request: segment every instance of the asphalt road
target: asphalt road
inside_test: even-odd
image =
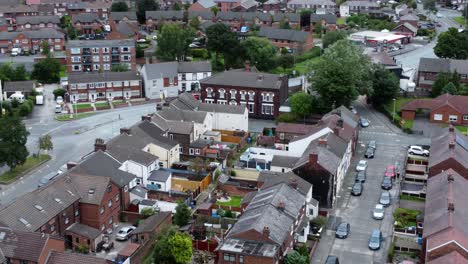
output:
[[[0,194],[0,203],[4,204],[20,196],[37,188],[38,180],[44,176],[51,172],[58,171],[60,167],[70,161],[78,161],[80,158],[93,150],[93,146],[95,138],[102,138],[107,140],[118,134],[121,127],[128,127],[141,120],[141,116],[154,112],[154,105],[150,104],[110,110],[100,112],[93,116],[74,121],[66,122],[57,121],[53,119],[54,115],[53,107],[56,105],[53,99],[52,92],[55,86],[47,86],[46,90],[49,95],[44,105],[35,107],[33,114],[24,121],[26,126],[30,133],[27,144],[28,149],[31,154],[37,152],[37,141],[39,137],[45,134],[50,134],[52,138],[54,149],[48,153],[52,156],[52,159],[36,170],[19,179],[15,182],[7,186],[3,185]]]

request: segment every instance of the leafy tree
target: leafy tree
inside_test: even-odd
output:
[[[184,59],[188,51],[190,43],[192,42],[195,34],[191,28],[183,29],[180,26],[171,24],[165,24],[162,28],[160,35],[158,37],[158,44],[156,52],[157,57],[163,60],[171,61],[176,59],[180,61]]]
[[[464,85],[460,85],[458,92],[458,95],[463,95],[468,96],[468,85],[466,84],[462,84]]]
[[[219,55],[222,53],[225,59],[225,65],[227,69],[228,67],[235,63],[235,58],[239,58],[242,52],[241,50],[239,41],[236,34],[230,30],[230,28],[224,24],[218,23],[207,28],[206,32],[208,41],[207,44],[207,49],[210,51],[215,53],[215,61],[219,63]]]
[[[49,55],[45,58],[39,61],[38,63],[34,64],[34,68],[31,77],[43,83],[55,83],[59,81],[60,77],[61,64],[56,59]]]
[[[114,12],[125,12],[129,10],[128,6],[125,2],[121,1],[117,2],[114,2],[111,7],[111,11]]]
[[[307,264],[307,257],[306,257],[302,255],[298,252],[294,250],[295,251],[293,251],[287,255],[285,263],[288,264]]]
[[[317,91],[320,96],[320,100],[326,108],[330,109],[333,105],[338,106],[342,105],[349,106],[351,102],[355,100],[359,94],[366,93],[371,88],[370,79],[371,67],[369,57],[363,54],[361,49],[346,40],[341,40],[326,49],[320,60],[316,63],[315,72],[312,78],[312,87]]]
[[[323,31],[323,26],[321,22],[317,22],[315,25],[314,29],[314,33],[318,34],[321,38]]]
[[[218,6],[212,6],[214,7],[210,7],[212,8],[210,9],[213,13],[215,17],[216,17],[219,11],[217,7]]]
[[[185,203],[181,202],[179,202],[176,208],[176,212],[174,215],[174,223],[179,226],[183,226],[187,224],[188,224],[191,214],[191,212],[189,208]]]
[[[291,27],[289,23],[285,18],[284,16],[281,20],[279,25],[280,29],[291,29]]]
[[[282,67],[284,72],[288,68],[290,68],[294,66],[294,57],[292,55],[286,54],[287,55],[283,55],[278,58],[278,65]]]
[[[8,165],[10,169],[14,169],[18,165],[23,164],[26,160],[29,154],[26,146],[27,138],[29,134],[25,127],[20,118],[14,115],[9,115],[0,119],[0,166]]]
[[[437,10],[436,5],[436,0],[424,0],[423,3],[423,8],[426,10],[435,11]]]
[[[434,52],[438,57],[445,58],[459,59],[461,60],[468,59],[468,31],[458,32],[457,28],[449,28],[449,30],[440,34],[438,38],[438,42],[434,48]]]
[[[312,96],[309,95],[303,92],[297,92],[290,97],[291,112],[292,112],[297,115],[302,117],[305,118],[311,114],[312,114],[314,106],[313,105],[313,101]]]
[[[113,65],[112,66],[111,71],[114,72],[125,72],[130,70],[127,64],[119,64],[121,63]]]
[[[448,84],[444,86],[442,90],[442,94],[448,93],[454,95],[456,95],[458,92],[458,90],[456,86],[451,82],[448,83]]]
[[[443,93],[445,93],[444,88],[450,83],[452,83],[455,87],[457,91],[460,85],[459,80],[459,76],[457,72],[452,72],[454,73],[441,73],[437,74],[436,80],[433,84],[431,94],[433,97],[437,97]]]
[[[136,14],[137,12],[137,17],[140,24],[144,24],[146,20],[146,16],[145,12],[148,11],[155,11],[159,9],[159,4],[154,0],[138,0],[136,4],[137,9]]]
[[[142,209],[140,214],[146,219],[147,218],[155,214],[155,212],[154,208],[150,207],[148,207],[143,209]]]
[[[140,58],[144,57],[144,49],[139,45],[137,45],[136,48],[136,58]]]
[[[0,78],[4,81],[12,81],[12,77],[14,74],[14,70],[10,63],[2,63],[0,67]]]
[[[18,112],[20,116],[26,116],[32,112],[32,107],[30,103],[28,102],[30,101],[26,101],[20,105],[19,108],[19,112]]]
[[[197,17],[193,17],[190,21],[189,23],[189,27],[190,25],[193,29],[198,30],[200,26],[201,23],[200,22],[198,18]]]
[[[336,42],[343,39],[346,39],[347,35],[345,31],[337,30],[335,31],[329,31],[324,35],[322,39],[322,43],[323,49],[324,49],[330,46]]]
[[[399,81],[395,74],[386,69],[382,66],[374,66],[374,70],[372,76],[372,91],[367,95],[371,97],[370,98],[372,103],[375,107],[379,107],[390,101],[397,96],[399,89]]]
[[[245,53],[246,58],[261,71],[267,71],[275,67],[275,59],[277,51],[276,47],[271,44],[269,40],[265,38],[255,37],[250,37],[241,43]]]
[[[173,227],[168,227],[170,228],[163,229],[157,238],[153,253],[155,263],[168,264],[182,264],[189,263],[192,255],[192,245],[190,237],[188,235],[180,233]]]
[[[17,65],[15,69],[11,78],[12,81],[24,81],[28,79],[28,74],[24,65],[25,64],[19,64],[21,65]]]
[[[41,54],[47,56],[50,54],[50,47],[48,42],[46,41],[42,41],[41,44]]]
[[[181,9],[180,5],[176,2],[175,2],[173,6],[173,10],[180,11]]]
[[[207,162],[201,158],[199,157],[197,157],[191,161],[190,164],[189,169],[195,172],[196,172],[197,175],[200,175],[205,170],[207,166]]]
[[[70,24],[67,28],[67,34],[68,38],[72,40],[76,39],[78,34],[74,27],[71,25]]]
[[[59,96],[61,96],[63,98],[66,92],[66,90],[61,88],[56,88],[58,89],[53,90],[54,97],[55,99]]]
[[[300,15],[301,27],[305,27],[310,26],[310,17],[312,13],[312,10],[310,9],[304,9],[300,10]]]
[[[53,143],[50,135],[48,134],[45,135],[40,137],[39,136],[38,143],[38,156],[41,150],[48,151],[52,150],[53,148]]]
[[[71,23],[71,17],[69,15],[65,15],[60,18],[60,27],[63,28],[67,28]]]

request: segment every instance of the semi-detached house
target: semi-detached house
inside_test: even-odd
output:
[[[292,53],[298,53],[300,54],[309,50],[314,47],[312,34],[308,32],[286,29],[278,29],[271,27],[261,27],[259,33],[258,31],[258,36],[267,38],[273,45],[280,49],[285,49]]]
[[[43,28],[38,30],[33,30],[10,32],[0,32],[0,53],[5,54],[11,52],[11,49],[16,48],[21,48],[23,51],[31,53],[37,53],[41,51],[41,43],[44,41],[48,43],[51,51],[63,51],[65,46],[65,35],[57,30],[50,28]]]

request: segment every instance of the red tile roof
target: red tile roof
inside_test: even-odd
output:
[[[453,251],[450,253],[433,260],[426,262],[428,264],[449,264],[447,263],[454,264],[466,264],[468,260],[464,258],[461,254],[455,251]]]
[[[451,95],[447,93],[433,99],[417,99],[409,102],[402,106],[401,110],[411,111],[415,111],[418,109],[429,109],[432,111],[441,107],[448,105],[462,114],[468,114],[468,96],[455,95]]]
[[[74,253],[61,253],[53,251],[49,255],[46,263],[49,264],[64,264],[62,263],[71,264],[108,264],[112,263],[112,262],[105,259],[98,258],[93,256]]]
[[[140,246],[139,244],[133,243],[129,243],[126,247],[119,252],[118,255],[123,256],[130,257]]]

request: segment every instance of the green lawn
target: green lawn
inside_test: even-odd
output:
[[[401,195],[400,196],[400,200],[416,201],[419,202],[425,202],[425,198],[416,197],[408,195],[403,194]]]
[[[90,108],[92,107],[90,103],[86,103],[82,104],[79,104],[73,105],[74,109],[81,109]]]
[[[310,66],[311,67],[313,68],[320,58],[321,57],[316,57],[308,60],[298,63],[295,64],[294,67],[284,70],[282,67],[278,67],[272,70],[271,73],[280,74],[291,72],[294,70],[296,71],[296,74],[302,75],[307,73]]]
[[[55,117],[56,120],[61,121],[69,121],[77,119],[80,119],[91,116],[95,114],[94,112],[88,112],[86,113],[79,113],[72,116],[72,118],[70,118],[70,114],[66,114],[60,115]]]
[[[393,214],[394,216],[395,222],[397,222],[397,226],[401,228],[413,226],[416,226],[416,218],[420,213],[421,215],[421,211],[403,208],[397,208]]]
[[[460,132],[463,134],[468,136],[468,126],[455,125],[454,127]],[[448,124],[442,124],[441,127],[444,128],[448,127]]]
[[[216,204],[219,205],[227,206],[240,207],[242,199],[242,197],[240,196],[231,196],[231,200],[227,202],[223,202],[217,201]]]
[[[116,105],[126,104],[126,103],[122,101],[124,100],[115,100],[113,102],[112,100],[112,104],[115,106]]]
[[[405,120],[404,127],[405,128],[412,129],[414,121],[415,120]]]
[[[44,154],[42,154],[37,157],[29,156],[24,164],[16,167],[15,169],[8,171],[0,175],[0,183],[7,184],[11,183],[14,179],[23,175],[29,171],[35,168],[44,162],[45,162],[51,159],[50,155]]]
[[[109,105],[109,103],[107,102],[97,102],[99,103],[95,103],[95,107],[108,107]]]
[[[337,25],[345,25],[346,23],[346,19],[342,17],[341,17],[337,19],[336,24]]]
[[[465,24],[465,18],[462,16],[458,17],[456,17],[455,16],[454,21],[462,25],[468,26],[468,23]],[[466,21],[468,21],[467,19]]]

